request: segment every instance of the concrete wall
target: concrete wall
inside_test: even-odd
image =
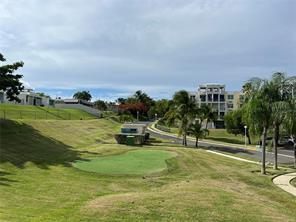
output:
[[[56,103],[55,106],[55,108],[72,109],[78,109],[82,110],[99,118],[100,118],[102,114],[99,110],[80,104],[68,104],[60,103]]]

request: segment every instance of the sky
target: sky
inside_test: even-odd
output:
[[[113,100],[131,95],[136,90],[144,91],[154,98],[170,98],[176,90],[196,91],[199,84],[208,83],[226,84],[227,90],[240,90],[244,82],[253,77],[269,78],[273,72],[281,71],[295,76],[296,60],[296,0],[138,0],[0,0],[0,51],[7,58],[7,62],[24,61],[25,65],[19,72],[24,75],[23,80],[24,84],[40,92],[44,92],[54,97],[70,98],[78,90],[89,90],[94,99]]]

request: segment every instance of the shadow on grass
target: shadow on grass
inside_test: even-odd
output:
[[[58,165],[70,166],[70,162],[80,159],[79,156],[80,152],[75,151],[69,146],[63,143],[52,138],[47,137],[41,134],[40,132],[29,125],[23,122],[14,121],[10,120],[0,120],[0,163],[9,163],[19,168],[24,168],[26,163],[30,162],[43,169],[48,169],[49,166]]]
[[[10,186],[10,183],[14,182],[18,182],[18,181],[6,178],[4,177],[7,176],[11,175],[13,174],[4,171],[0,171],[0,185],[5,186]]]
[[[217,141],[229,143],[240,144],[244,144],[244,142],[240,140],[236,139],[227,138],[221,137],[213,137],[209,136],[206,138],[212,140]]]

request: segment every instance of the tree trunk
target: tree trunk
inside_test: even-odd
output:
[[[251,140],[248,128],[247,130],[247,131],[246,135],[247,133],[246,137],[247,135],[248,140],[248,144],[251,145]]]
[[[277,170],[278,168],[278,146],[279,130],[279,126],[276,124],[274,127],[273,145],[274,149],[274,169]]]
[[[291,137],[293,138],[294,148],[294,168],[296,168],[296,136]]]
[[[206,125],[205,129],[207,130],[208,126],[208,119],[206,119]]]
[[[267,128],[265,127],[263,128],[262,139],[262,159],[261,174],[265,175],[266,173],[266,162],[265,164],[266,160],[266,142]]]
[[[294,168],[296,168],[296,142],[294,139]]]
[[[187,136],[185,132],[184,137],[184,145],[187,146]]]
[[[197,149],[198,147],[198,137],[196,137],[196,145],[195,145]]]

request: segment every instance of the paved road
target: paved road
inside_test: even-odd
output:
[[[235,148],[224,145],[216,145],[210,144],[203,142],[199,142],[199,145],[204,148],[212,150],[221,152],[225,152],[240,156],[241,157],[246,157],[251,158],[257,161],[261,161],[261,151],[249,150],[244,149],[243,147],[241,148]],[[280,149],[279,148],[278,157],[278,162],[281,163],[289,164],[293,164],[294,158],[294,153],[292,150]],[[164,135],[158,132],[152,131],[149,128],[147,129],[151,136],[154,137],[169,140],[173,143],[178,144],[182,144],[182,142],[181,138],[177,138],[172,135],[172,136],[168,135]],[[267,151],[266,156],[266,161],[270,163],[273,163],[274,158],[274,154]],[[196,142],[188,140],[188,142],[187,142],[189,146],[194,146]]]

